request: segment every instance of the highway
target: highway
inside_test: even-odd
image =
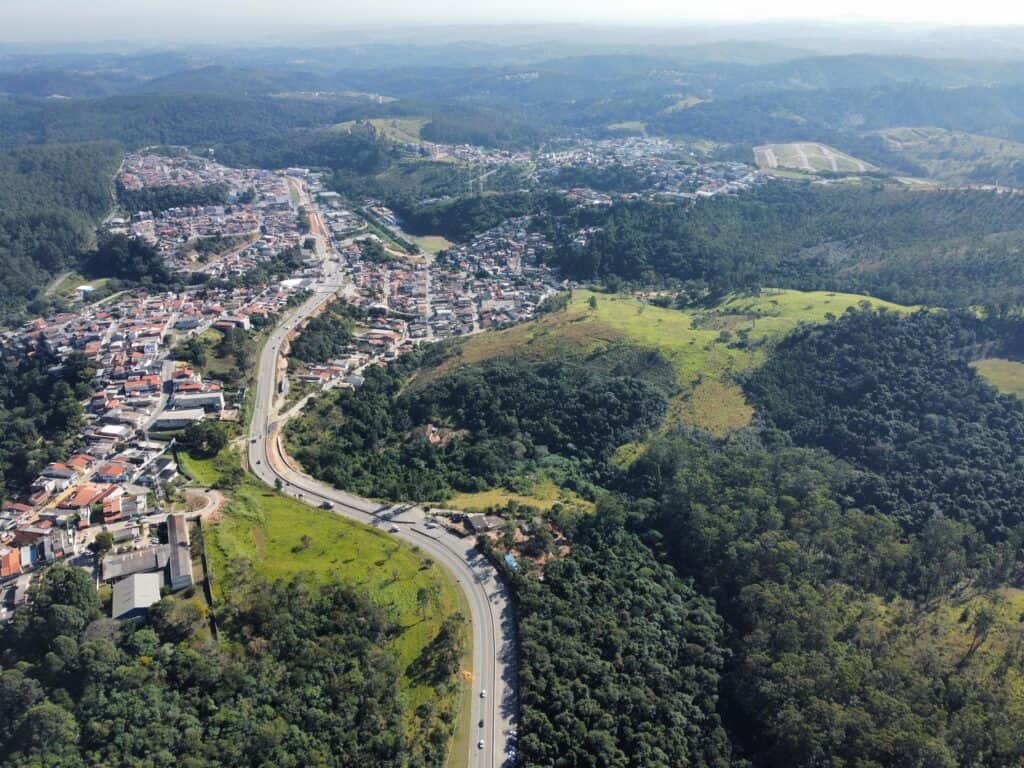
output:
[[[431,523],[421,507],[382,505],[329,486],[299,471],[283,451],[278,412],[282,399],[278,394],[278,375],[282,346],[294,329],[339,291],[344,282],[337,263],[325,260],[325,275],[310,298],[286,314],[268,339],[259,360],[256,392],[248,446],[249,468],[266,484],[282,483],[282,492],[313,506],[330,505],[336,514],[386,530],[389,534],[418,547],[450,572],[465,596],[470,615],[473,645],[469,767],[496,768],[508,762],[509,733],[515,729],[517,716],[515,646],[515,625],[510,597],[492,565],[477,551],[473,537],[460,538]]]

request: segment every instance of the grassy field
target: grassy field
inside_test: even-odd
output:
[[[663,111],[667,113],[671,113],[689,109],[702,103],[704,103],[705,100],[693,95],[689,95],[680,98],[670,106]]]
[[[908,625],[914,642],[909,652],[918,659],[940,658],[949,668],[966,679],[966,684],[983,687],[994,695],[1005,693],[1006,711],[1018,717],[1024,714],[1024,621],[1024,590],[1013,588],[1001,588],[987,593],[971,593],[958,599],[944,600],[929,610],[914,612]],[[984,612],[992,618],[991,629],[982,634],[976,634],[975,619]]]
[[[45,295],[57,297],[69,301],[74,301],[78,299],[77,286],[87,285],[92,286],[94,290],[86,299],[86,303],[93,303],[109,295],[112,291],[108,289],[109,278],[88,279],[76,272],[71,272],[64,275],[45,288]]]
[[[671,405],[667,426],[679,422],[706,429],[721,437],[749,423],[752,413],[734,377],[761,364],[773,342],[803,323],[817,323],[863,302],[903,312],[908,308],[863,296],[828,292],[804,292],[788,290],[763,290],[759,296],[732,296],[711,309],[686,311],[658,308],[626,295],[594,293],[576,290],[567,310],[546,315],[534,322],[467,339],[459,348],[460,352],[436,368],[421,373],[411,386],[420,386],[457,367],[503,356],[538,361],[556,356],[582,356],[623,343],[658,349],[674,366],[681,392]],[[588,305],[592,295],[597,302],[594,310]]]
[[[413,242],[425,253],[436,253],[451,248],[454,244],[442,236],[423,236],[413,238]]]
[[[485,511],[491,507],[501,507],[512,501],[547,511],[557,503],[567,506],[573,506],[592,512],[594,504],[583,499],[571,491],[559,488],[555,483],[549,480],[541,480],[529,489],[528,494],[517,493],[501,488],[472,493],[460,493],[444,503],[445,507],[468,511]]]
[[[606,125],[607,130],[619,133],[639,134],[642,135],[646,133],[646,123],[641,121],[626,121],[617,123]]]
[[[369,121],[382,135],[391,140],[403,143],[418,143],[420,139],[420,132],[423,126],[428,122],[427,118],[412,117],[414,118],[376,118]],[[354,120],[335,125],[335,130],[347,130],[355,125]]]
[[[891,150],[898,152],[925,169],[929,178],[946,183],[961,184],[976,182],[1002,183],[1019,186],[1016,176],[1007,170],[1024,161],[1024,143],[963,132],[926,127],[903,127],[889,129],[878,132]]]
[[[978,372],[1001,392],[1024,398],[1024,363],[1001,358],[988,358],[977,361],[971,364]]]
[[[245,579],[250,571],[270,579],[287,578],[303,573],[317,581],[342,580],[364,591],[389,611],[402,630],[390,643],[404,672],[400,694],[414,738],[417,720],[413,712],[419,704],[429,702],[439,709],[456,712],[463,707],[468,682],[463,681],[456,693],[439,700],[432,686],[415,682],[412,676],[417,658],[433,639],[445,618],[458,611],[468,617],[468,608],[448,573],[418,551],[375,529],[311,507],[273,491],[248,474],[230,493],[230,501],[219,521],[208,529],[206,542],[215,599],[220,600],[234,579]],[[213,460],[197,460],[182,454],[183,469],[201,485],[213,484],[222,475]],[[416,595],[424,588],[432,590],[430,601],[421,612]],[[466,667],[471,653],[469,628],[466,624]],[[457,722],[466,727],[468,720],[457,716]]]
[[[826,145],[812,142],[795,142],[784,144],[770,144],[754,147],[754,159],[759,168],[769,170],[777,168],[786,168],[814,172],[827,171],[845,173],[855,173],[876,170],[872,165]]]

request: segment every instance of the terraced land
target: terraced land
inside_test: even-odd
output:
[[[778,168],[800,170],[810,172],[862,173],[877,170],[875,166],[824,144],[808,142],[794,142],[783,144],[769,144],[755,147],[754,152],[755,163],[763,170],[770,170]]]

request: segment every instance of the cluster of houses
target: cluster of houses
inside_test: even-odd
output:
[[[174,268],[190,271],[201,271],[224,278],[242,274],[257,263],[271,259],[282,250],[302,244],[304,236],[297,226],[297,213],[288,184],[288,175],[307,175],[303,169],[290,169],[286,172],[230,168],[206,159],[192,156],[168,157],[152,154],[128,154],[122,164],[119,181],[125,189],[222,186],[227,190],[228,203],[177,207],[158,212],[138,211],[129,219],[113,218],[107,223],[111,231],[129,233],[150,243]],[[205,239],[227,237],[238,245],[215,258],[193,258]]]
[[[434,159],[449,160],[454,160],[483,169],[490,169],[512,164],[527,165],[531,160],[531,153],[523,151],[516,151],[487,148],[466,144],[447,145],[423,141],[420,145],[425,153]]]
[[[0,579],[15,577],[40,565],[75,553],[89,528],[147,516],[154,492],[176,476],[177,469],[158,433],[183,428],[202,419],[230,417],[233,396],[170,353],[177,344],[210,330],[250,329],[257,319],[277,315],[297,292],[316,286],[323,276],[324,261],[306,250],[298,268],[282,281],[260,286],[206,287],[147,295],[124,294],[31,322],[0,336],[0,346],[65,362],[73,356],[85,358],[96,370],[95,385],[85,404],[84,426],[71,455],[46,467],[20,497],[5,501],[0,512]],[[174,266],[186,241],[206,232],[217,234],[256,227],[253,241],[201,269],[222,277],[244,274],[275,257],[286,247],[307,245],[296,210],[298,177],[315,198],[333,239],[334,255],[351,278],[351,300],[366,310],[352,346],[338,359],[307,367],[300,375],[319,385],[360,386],[365,367],[390,361],[420,342],[455,336],[529,319],[546,296],[563,287],[547,264],[551,244],[530,229],[528,218],[513,219],[435,257],[394,259],[379,263],[363,259],[359,239],[366,236],[366,221],[341,207],[316,176],[300,168],[277,172],[231,169],[191,156],[171,158],[143,154],[127,156],[120,179],[126,190],[151,186],[224,184],[245,203],[165,212],[142,227],[146,218],[124,224],[156,242]],[[102,578],[115,586],[115,615],[131,615],[156,601],[164,585],[176,588],[191,582],[187,524],[168,520],[168,544],[134,546],[103,560]],[[388,226],[401,227],[391,211],[379,209],[372,214]],[[489,153],[480,164],[516,161],[513,155]],[[460,157],[471,149],[448,148]],[[162,232],[155,222],[174,228]]]
[[[242,172],[210,163],[204,159],[190,154],[183,148],[176,148],[179,150],[174,156],[150,153],[127,153],[123,159],[119,176],[119,182],[123,188],[129,191],[137,191],[145,188],[174,187],[200,187],[221,184],[230,185],[234,181],[240,180]]]
[[[552,247],[541,233],[529,232],[526,217],[510,220],[476,237],[468,244],[453,246],[434,259],[422,260],[396,259],[381,263],[357,260],[352,268],[355,284],[364,298],[372,302],[371,307],[408,320],[407,332],[410,339],[436,339],[468,334],[487,328],[529,319],[544,298],[558,289],[557,278],[543,260]]]
[[[179,429],[206,418],[232,418],[232,398],[217,381],[207,381],[190,364],[173,360],[172,349],[180,342],[210,330],[251,329],[255,320],[279,314],[295,293],[314,281],[319,273],[303,266],[283,282],[255,287],[204,288],[147,295],[126,294],[26,323],[22,327],[0,334],[0,347],[28,356],[45,356],[63,364],[80,357],[96,370],[92,394],[84,402],[83,426],[71,455],[48,465],[18,497],[5,500],[0,508],[0,593],[14,602],[25,599],[25,579],[39,566],[80,553],[97,526],[111,526],[119,535],[131,529],[118,526],[150,515],[151,496],[177,477],[177,467],[159,433]],[[136,611],[160,598],[154,575],[167,570],[167,583],[174,589],[191,580],[191,563],[172,542],[155,552],[134,547],[103,562],[104,579],[114,584],[114,603]],[[208,163],[177,165],[178,176],[144,161],[137,175],[122,176],[127,186],[151,183],[211,183],[211,178],[201,175]],[[290,234],[277,232],[276,244],[301,241],[297,218],[288,201]],[[237,267],[245,271],[269,256],[269,249]],[[187,530],[178,537],[188,550]],[[154,564],[154,568],[130,565],[136,561]]]
[[[709,161],[701,159],[689,145],[671,139],[640,136],[598,140],[582,140],[567,148],[540,154],[537,158],[534,173],[535,181],[550,185],[568,168],[626,168],[644,180],[644,191],[617,196],[629,198],[650,197],[688,199],[692,200],[724,194],[735,194],[768,181],[768,175],[745,163],[730,161]],[[611,204],[613,196],[587,188],[574,188],[567,191],[569,198],[583,205]]]

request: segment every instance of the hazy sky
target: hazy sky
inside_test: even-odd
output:
[[[338,28],[386,25],[528,22],[626,23],[642,25],[716,21],[740,22],[767,19],[851,20],[924,23],[946,25],[1018,25],[1024,23],[1024,3],[1005,0],[940,1],[916,0],[725,0],[718,2],[675,0],[15,0],[13,0],[0,0],[0,41],[61,40],[176,39],[182,42],[219,37],[235,42],[251,34],[292,36],[301,28]]]

